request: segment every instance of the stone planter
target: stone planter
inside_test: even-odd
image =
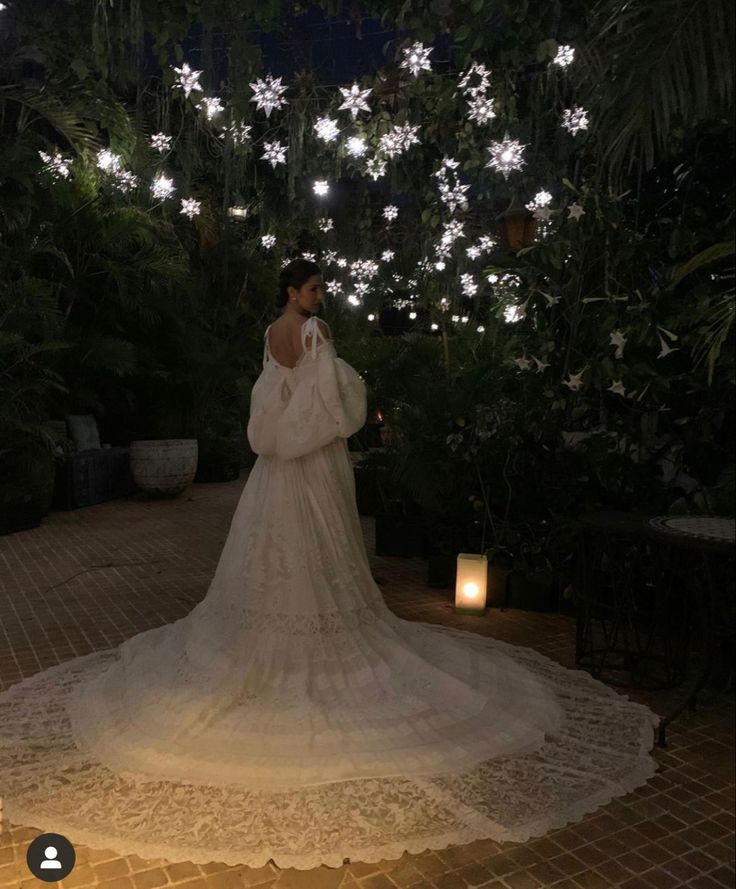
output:
[[[162,496],[175,497],[182,493],[193,480],[196,473],[198,457],[198,444],[196,439],[133,440],[130,446],[130,466],[134,481],[141,490],[153,496]]]

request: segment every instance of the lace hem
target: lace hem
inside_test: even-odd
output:
[[[430,646],[436,633],[456,637],[470,650],[501,652],[529,669],[558,699],[566,715],[562,728],[531,753],[501,755],[462,772],[425,778],[379,777],[341,781],[282,792],[126,778],[91,759],[73,740],[66,708],[69,693],[89,672],[114,655],[98,651],[30,677],[0,695],[0,790],[8,820],[69,836],[72,841],[143,857],[261,867],[268,863],[299,869],[342,866],[344,859],[372,862],[483,839],[522,842],[574,821],[646,782],[657,769],[650,751],[658,719],[648,708],[627,699],[581,671],[569,671],[540,654],[468,632],[429,623],[410,623],[411,634]]]

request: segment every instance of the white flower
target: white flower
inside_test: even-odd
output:
[[[609,345],[615,345],[617,348],[614,357],[620,359],[623,355],[624,346],[627,340],[623,333],[619,329],[610,333],[610,341]]]
[[[568,207],[569,218],[573,218],[577,221],[579,221],[580,217],[586,213],[583,208],[575,202]]]
[[[582,380],[584,370],[576,374],[569,373],[569,379],[563,381],[563,384],[568,386],[572,391],[578,391],[581,387],[583,385]]]

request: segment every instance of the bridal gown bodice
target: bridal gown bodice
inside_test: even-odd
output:
[[[8,814],[83,841],[136,854],[263,865],[270,858],[285,867],[339,866],[345,856],[370,862],[485,837],[522,840],[570,821],[644,782],[655,769],[648,751],[656,719],[649,710],[620,696],[580,671],[569,671],[540,654],[492,639],[493,612],[461,628],[400,619],[388,607],[372,576],[356,505],[354,476],[346,440],[366,422],[366,386],[361,377],[320,334],[314,317],[302,326],[303,353],[294,369],[280,366],[270,355],[266,330],[262,372],[253,387],[247,436],[257,457],[244,486],[206,596],[184,618],[134,635],[118,647],[86,655],[25,680],[0,696],[0,787]]]

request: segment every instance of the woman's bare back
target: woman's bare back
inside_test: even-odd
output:
[[[275,362],[282,366],[292,369],[296,366],[302,354],[301,331],[303,325],[310,319],[300,316],[291,317],[287,315],[283,315],[272,323],[268,332],[270,352]],[[319,323],[322,333],[326,336],[324,321]],[[307,336],[306,347],[308,350],[311,345],[311,336]]]

